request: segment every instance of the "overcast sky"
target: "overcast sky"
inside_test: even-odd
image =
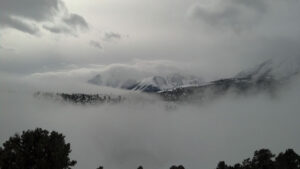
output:
[[[299,55],[300,37],[300,4],[299,0],[165,0],[88,0],[0,0],[0,71],[7,73],[25,74],[55,72],[63,70],[89,68],[97,66],[108,66],[117,64],[126,65],[139,65],[146,62],[154,64],[154,68],[159,64],[173,66],[207,77],[221,77],[234,75],[240,71],[251,67],[269,58],[278,56],[285,57]]]
[[[262,93],[238,96],[229,94],[215,101],[204,104],[177,104],[162,102],[156,97],[111,89],[85,83],[99,72],[103,77],[112,76],[120,78],[137,77],[178,72],[196,75],[206,80],[233,76],[246,69],[251,68],[270,58],[299,58],[298,62],[294,62],[288,66],[300,63],[300,0],[0,0],[0,144],[16,132],[39,127],[64,133],[72,144],[72,158],[78,160],[76,168],[95,168],[101,165],[110,169],[134,168],[141,164],[146,168],[166,168],[180,163],[191,169],[203,169],[214,168],[221,159],[232,164],[251,156],[253,151],[262,148],[268,148],[277,153],[293,147],[299,154],[299,108],[300,82],[299,78],[271,96]],[[43,91],[79,93],[108,93],[117,92],[128,96],[128,104],[114,105],[85,106],[62,104],[45,99],[38,99],[31,97],[34,91]],[[172,111],[167,109],[174,107]]]

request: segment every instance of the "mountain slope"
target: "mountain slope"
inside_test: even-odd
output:
[[[249,70],[240,72],[235,76],[231,78],[223,79],[218,80],[206,83],[196,86],[180,87],[173,89],[160,92],[159,93],[165,100],[174,101],[192,99],[203,99],[208,97],[212,98],[226,93],[229,91],[233,91],[237,93],[245,93],[257,91],[261,91],[274,92],[277,88],[279,86],[285,83],[296,75],[298,75],[300,71],[300,57],[295,57],[293,58],[276,58],[268,60]]]
[[[104,81],[101,79],[101,75],[97,75],[88,81],[90,83],[98,85],[107,86],[125,89],[159,94],[165,100],[173,101],[191,99],[203,99],[208,97],[212,98],[226,93],[229,91],[233,91],[237,93],[247,93],[255,91],[259,92],[261,91],[274,92],[278,86],[283,84],[296,75],[298,75],[300,71],[300,57],[292,57],[288,58],[274,58],[266,61],[248,70],[239,73],[231,78],[221,79],[205,83],[199,78],[192,76],[186,76],[176,73],[165,76],[152,76],[136,80],[130,79],[121,81],[117,79],[113,79]]]
[[[172,74],[170,74],[166,76],[152,76],[144,78],[138,80],[128,79],[124,81],[121,81],[117,79],[109,79],[105,81],[102,78],[100,74],[99,74],[95,76],[87,82],[89,83],[101,86],[107,86],[116,88],[120,88],[124,89],[131,90],[146,92],[150,92],[152,93],[170,89],[182,86],[193,85],[199,85],[204,82],[199,78],[191,75],[184,76],[180,74],[176,73]]]

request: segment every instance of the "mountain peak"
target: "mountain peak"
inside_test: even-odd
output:
[[[156,75],[154,76],[150,76],[136,80],[131,79],[123,80],[123,81],[116,79],[107,79],[107,81],[103,81],[100,74],[96,75],[92,79],[88,80],[88,84],[89,83],[102,86],[106,86],[125,89],[141,91],[152,92],[156,92],[158,91],[170,89],[178,87],[185,85],[198,85],[203,82],[200,78],[193,76],[189,75],[185,76],[178,73],[172,73],[174,74],[169,74],[165,76]],[[114,84],[110,83],[113,81],[117,83]]]

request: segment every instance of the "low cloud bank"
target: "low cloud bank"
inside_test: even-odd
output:
[[[103,81],[110,81],[115,83],[119,83],[124,82],[130,80],[139,80],[153,76],[165,76],[171,74],[178,73],[184,75],[194,75],[193,71],[188,67],[189,65],[182,64],[175,62],[164,60],[144,61],[146,60],[137,60],[130,63],[119,64],[101,65],[89,65],[85,67],[78,67],[74,65],[70,65],[63,70],[50,72],[36,73],[26,76],[27,80],[40,81],[44,81],[57,82],[63,80],[73,81],[75,83],[84,83],[91,79],[95,76],[100,74]]]
[[[165,108],[167,103],[157,100],[153,102],[134,102],[115,105],[83,106],[68,104],[60,104],[43,99],[35,99],[30,92],[40,88],[55,90],[61,90],[70,88],[74,91],[80,89],[91,92],[101,91],[99,87],[82,89],[83,86],[70,84],[66,82],[56,86],[33,82],[26,82],[12,77],[8,79],[1,79],[0,96],[0,142],[3,142],[16,132],[37,127],[41,127],[50,130],[55,130],[65,134],[73,149],[72,157],[78,161],[76,168],[95,168],[102,164],[106,168],[137,168],[140,164],[147,168],[167,168],[175,164],[182,164],[187,168],[193,169],[204,168],[215,168],[218,161],[225,160],[230,164],[238,162],[242,158],[250,157],[253,151],[262,148],[269,148],[275,153],[288,148],[294,148],[296,152],[300,151],[299,143],[300,139],[298,133],[300,113],[298,99],[300,94],[299,86],[300,82],[299,78],[277,93],[276,97],[271,97],[261,94],[237,97],[229,94],[215,101],[200,105],[196,104],[177,105],[177,108],[171,111]],[[141,95],[131,96],[137,98]]]

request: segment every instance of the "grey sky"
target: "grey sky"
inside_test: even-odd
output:
[[[51,19],[55,13],[59,10],[59,6],[62,5],[60,0],[25,0],[21,1],[15,0],[1,0],[0,4],[1,8],[1,13],[2,15],[22,17],[30,19],[37,21],[51,20]]]
[[[39,31],[39,24],[44,22],[48,22],[56,24],[54,20],[59,19],[71,28],[76,29],[88,29],[88,24],[82,16],[73,13],[69,13],[67,8],[66,8],[64,3],[60,0],[25,0],[21,1],[13,0],[7,1],[9,0],[2,0],[0,3],[0,13],[1,15],[0,20],[0,24],[1,24],[0,28],[13,28],[19,31],[26,33],[33,34],[37,34]],[[48,30],[53,33],[66,33],[70,32],[68,28],[51,27],[47,26],[42,27]],[[62,18],[58,17],[63,14]]]
[[[62,33],[70,33],[73,31],[69,29],[70,28],[59,26],[53,26],[43,25],[43,28],[53,33],[59,34]]]
[[[103,40],[106,41],[120,40],[122,37],[119,33],[111,32],[106,32],[104,35]]]
[[[102,49],[102,47],[100,43],[96,41],[91,40],[90,43],[91,46],[94,47],[101,49]]]
[[[209,6],[205,5],[197,4],[191,7],[190,12],[191,17],[197,20],[203,21],[209,24],[213,27],[219,28],[223,28],[225,27],[229,29],[233,29],[235,31],[239,32],[250,28],[259,22],[267,11],[268,7],[266,0],[254,0],[250,1],[244,0],[230,0],[226,1],[220,1],[213,4]]]
[[[53,72],[63,70],[70,65],[88,68],[90,64],[107,65],[118,63],[130,65],[138,60],[145,61],[152,61],[167,60],[180,63],[193,70],[194,74],[198,74],[210,78],[231,76],[236,73],[253,66],[271,57],[282,55],[285,57],[299,55],[297,44],[300,44],[300,22],[298,18],[300,14],[300,2],[296,0],[281,1],[277,0],[230,0],[226,1],[218,0],[209,1],[205,0],[168,0],[164,1],[132,0],[126,2],[119,0],[88,1],[54,0],[25,0],[20,3],[15,0],[1,0],[0,9],[1,13],[0,24],[1,46],[16,49],[12,51],[0,49],[0,71],[6,72],[26,74],[41,72]],[[101,45],[102,50],[98,50]]]
[[[63,17],[63,22],[64,22],[68,25],[72,26],[73,27],[78,27],[80,29],[88,29],[88,24],[83,17],[77,14],[73,14],[73,13],[68,16],[64,18]]]

